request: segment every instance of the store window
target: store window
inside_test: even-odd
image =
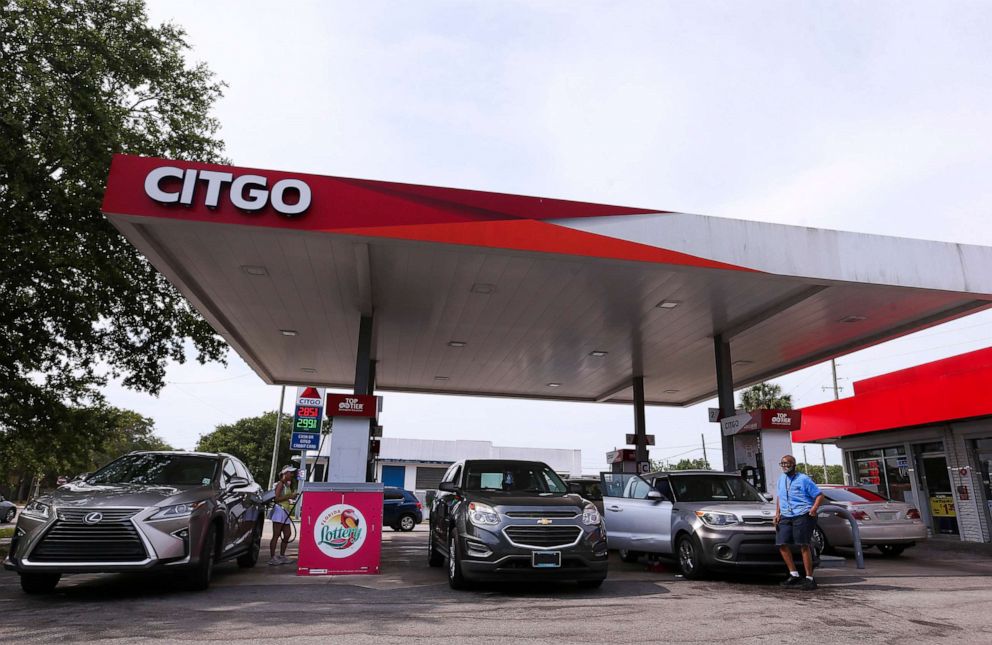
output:
[[[852,456],[857,484],[890,499],[912,502],[912,487],[909,474],[909,461],[903,446],[892,447],[854,452]]]

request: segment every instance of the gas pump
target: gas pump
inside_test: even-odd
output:
[[[733,436],[737,465],[742,476],[760,491],[773,493],[777,474],[779,470],[777,464],[781,457],[792,452],[791,431],[800,429],[802,412],[794,410],[759,410],[752,413],[740,411],[737,415],[720,420],[723,436]]]

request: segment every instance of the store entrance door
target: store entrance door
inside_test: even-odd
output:
[[[927,509],[930,520],[930,526],[934,534],[958,535],[959,533],[950,476],[942,442],[914,446],[923,490],[922,498],[928,501]]]
[[[992,439],[981,439],[975,441],[975,455],[980,470],[985,496],[989,525],[992,526],[992,475],[989,474],[992,472]]]

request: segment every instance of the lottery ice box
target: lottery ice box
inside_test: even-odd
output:
[[[383,507],[383,485],[379,483],[320,483],[308,482],[304,488],[299,533],[299,552],[297,576],[360,574],[378,574],[380,570]]]

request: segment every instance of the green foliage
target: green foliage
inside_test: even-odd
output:
[[[23,463],[51,463],[57,458],[36,453],[30,434],[44,433],[52,452],[66,453],[80,435],[76,423],[99,428],[100,386],[118,376],[129,387],[154,393],[162,388],[167,360],[184,361],[188,342],[201,362],[224,359],[225,344],[179,294],[108,222],[99,210],[113,152],[221,162],[222,144],[215,136],[219,125],[208,113],[223,89],[204,64],[188,67],[182,55],[188,47],[181,29],[173,25],[149,26],[141,0],[3,0],[0,6],[0,238],[0,410],[0,444],[17,444],[31,455]]]
[[[664,461],[651,461],[652,470],[712,470],[711,466],[709,462],[702,458],[693,459],[683,458],[674,464]]]
[[[272,411],[259,416],[241,419],[232,424],[218,425],[212,433],[201,436],[196,447],[197,451],[224,452],[234,455],[243,461],[257,482],[264,486],[269,482],[274,434],[278,412]],[[293,419],[292,415],[283,414],[280,434],[278,463],[279,467],[289,463],[290,453],[289,446]]]
[[[783,394],[781,386],[775,384],[762,382],[744,390],[741,394],[741,403],[744,410],[748,412],[763,409],[792,409],[791,395]]]
[[[18,485],[23,480],[30,480],[39,474],[43,476],[44,487],[54,486],[56,478],[61,475],[72,476],[85,472],[91,472],[123,454],[135,450],[167,450],[172,448],[154,433],[153,421],[133,411],[106,406],[74,407],[57,408],[55,422],[59,424],[58,428],[37,427],[38,432],[19,434],[7,441],[0,442],[0,473],[10,495],[16,498]]]
[[[827,465],[827,471],[828,481],[824,482],[824,473],[822,464],[815,464],[797,463],[797,470],[808,475],[817,483],[844,484],[842,465]]]

